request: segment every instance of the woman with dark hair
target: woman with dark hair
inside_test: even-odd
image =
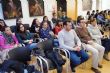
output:
[[[16,21],[16,26],[22,23],[22,22],[21,18],[17,18]]]
[[[25,44],[23,45],[28,46],[28,48],[32,49],[37,47],[37,43],[34,43],[32,35],[26,30],[23,24],[19,24],[17,27],[17,31],[16,35],[20,44]]]
[[[47,22],[50,30],[52,30],[51,22],[49,21],[47,16],[45,16],[44,15],[43,20],[41,24],[40,29],[43,25],[43,22]]]
[[[3,32],[4,31],[6,26],[7,26],[4,20],[2,19],[0,19],[0,31]]]
[[[90,15],[90,11],[87,11],[86,18],[87,21]]]
[[[38,19],[34,19],[30,28],[30,32],[33,33],[38,33],[39,34],[40,23]]]

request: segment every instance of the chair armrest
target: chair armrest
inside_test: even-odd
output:
[[[70,52],[68,50],[59,48],[54,48],[54,51],[56,49],[60,51],[63,51],[65,53],[66,57],[70,59]],[[68,55],[69,55],[69,56],[68,57]]]
[[[38,56],[46,63],[47,67],[47,72],[49,69],[49,65],[47,60],[41,56]]]
[[[42,59],[37,56],[36,59],[39,60],[42,73],[44,73],[43,66]]]

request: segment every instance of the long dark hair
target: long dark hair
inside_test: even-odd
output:
[[[25,26],[22,24],[18,24],[20,25],[17,25],[17,33],[24,33],[26,32]],[[24,29],[24,32],[21,31],[20,28],[21,25],[23,25]]]
[[[6,26],[7,26],[4,20],[2,19],[0,19],[0,21],[3,21],[5,27]]]
[[[22,19],[18,17],[17,19],[16,17],[16,26],[20,24],[22,24],[17,22],[20,20]]]
[[[32,23],[31,28],[33,26],[38,27],[38,26],[36,22],[36,20],[37,20],[39,19],[34,19]]]
[[[43,17],[43,21],[46,20],[44,19],[49,17],[46,16]],[[48,19],[47,21],[49,21]]]
[[[57,22],[56,26],[60,26],[59,23],[59,22],[63,22],[62,19],[58,19],[60,20],[57,20]]]
[[[0,24],[0,31],[4,31],[6,26],[7,26],[4,20],[2,19],[0,19],[0,21],[2,21],[4,25],[5,26],[1,26]]]

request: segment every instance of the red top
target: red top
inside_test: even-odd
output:
[[[63,29],[59,26],[55,26],[54,33],[55,31],[55,35],[59,35],[57,34]]]

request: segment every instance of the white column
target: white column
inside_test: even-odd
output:
[[[45,11],[45,15],[48,16],[48,17],[50,21],[52,17],[53,7],[54,6],[58,5],[56,4],[56,0],[44,0],[44,5]]]
[[[92,6],[92,10],[96,10],[96,0],[92,0],[92,4],[93,2]]]

